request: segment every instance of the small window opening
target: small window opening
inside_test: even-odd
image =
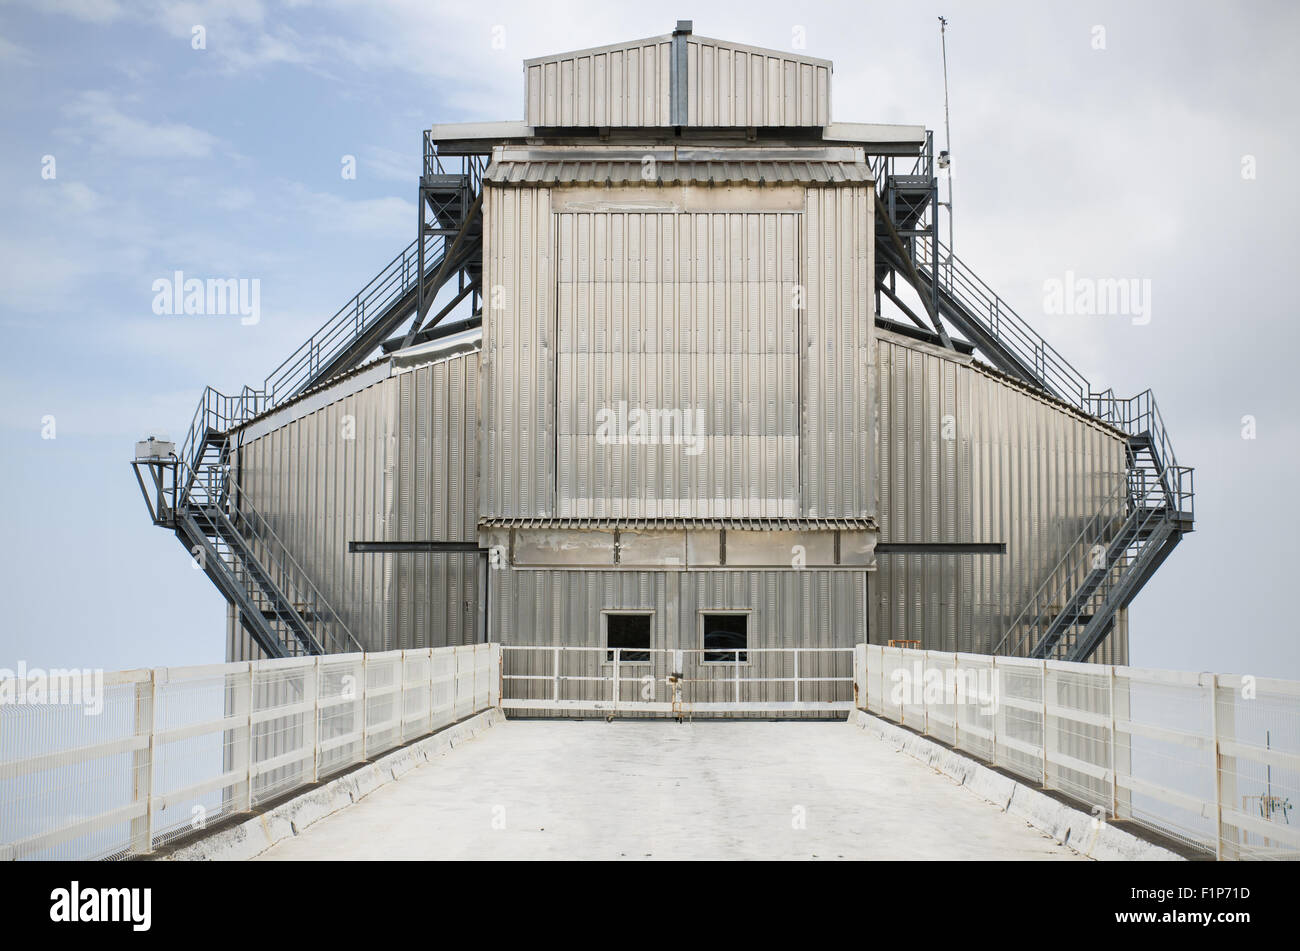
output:
[[[705,650],[704,659],[705,663],[747,663],[748,631],[748,614],[703,614],[703,646]]]
[[[650,662],[651,622],[652,614],[606,614],[606,662],[614,662],[614,649],[621,649],[620,662]]]

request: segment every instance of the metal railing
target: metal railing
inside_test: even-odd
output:
[[[1056,396],[1086,411],[1091,390],[1088,380],[1001,298],[941,241],[933,241],[927,235],[914,238],[914,254],[918,269],[931,275],[938,274],[940,278],[940,291],[951,296],[980,321],[986,331],[1025,366],[1033,371],[1038,380]]]
[[[300,394],[397,304],[417,288],[421,238],[414,239],[331,317],[266,377],[260,390],[245,385],[239,395],[227,395],[207,386],[193,416],[179,455],[181,464],[180,493],[184,499],[201,463],[200,444],[206,432],[223,433]],[[482,155],[455,156],[447,166],[437,153],[436,144],[425,131],[424,174],[452,174],[465,176],[465,208],[481,188],[489,157]],[[424,237],[426,272],[437,268],[452,242],[451,235],[434,232]]]
[[[502,707],[507,710],[603,712],[608,715],[650,713],[682,716],[703,713],[837,712],[853,709],[853,648],[762,648],[636,649],[591,647],[503,645]]]
[[[485,709],[499,702],[500,650],[494,643],[454,647],[361,654],[343,654],[196,667],[149,669],[102,674],[99,688],[84,689],[79,703],[0,703],[0,859],[96,859],[148,853],[174,838],[202,829],[217,819],[246,812],[299,787],[313,783]],[[17,681],[8,697],[28,697],[30,683]]]
[[[1067,634],[1073,627],[1115,607],[1108,598],[1142,559],[1152,556],[1167,540],[1167,532],[1178,518],[1166,480],[1141,468],[1131,469],[1067,547],[1064,554],[1009,626],[992,652],[1014,655],[1033,654],[1045,638],[1052,640],[1047,651],[1070,646]],[[1178,491],[1176,498],[1187,498],[1187,493]]]
[[[254,506],[250,498],[232,481],[234,492],[230,518],[232,525],[252,551],[262,569],[268,571],[277,587],[290,598],[297,613],[311,629],[317,642],[328,653],[361,652],[362,646],[343,619],[333,607],[267,520]]]
[[[1089,808],[1099,820],[1133,822],[1219,858],[1300,859],[1300,714],[1300,682],[1235,675],[1194,673],[859,645],[855,665],[857,707],[938,739],[1043,788],[1056,790]]]
[[[1114,395],[1113,388],[1090,394],[1088,404],[1083,408],[1091,415],[1117,428],[1131,436],[1148,436],[1163,467],[1172,469],[1185,468],[1178,466],[1177,459],[1165,425],[1152,391],[1148,389],[1130,398],[1119,398]]]
[[[1103,543],[1103,549],[1122,528],[1126,515],[1126,503],[1129,491],[1127,480],[1120,477],[1114,490],[1098,507],[1096,514],[1086,522],[1076,537],[1072,540],[1059,560],[1008,627],[1002,638],[993,648],[993,653],[1020,655],[1025,644],[1034,645],[1043,633],[1038,630],[1050,604],[1061,603],[1077,590],[1089,568],[1096,546]],[[1017,631],[1021,632],[1007,650],[1007,642]]]
[[[262,391],[268,406],[275,406],[307,388],[321,370],[327,367],[369,328],[372,323],[414,288],[418,277],[419,238],[409,244],[355,295],[275,369],[265,380]],[[425,260],[437,260],[445,243],[444,235],[433,235],[426,239]]]

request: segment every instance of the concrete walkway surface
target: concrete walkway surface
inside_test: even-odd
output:
[[[1029,859],[1074,860],[1082,857],[883,741],[839,722],[783,721],[613,721],[515,720],[500,724],[267,850],[260,859]]]

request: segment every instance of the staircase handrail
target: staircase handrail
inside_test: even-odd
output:
[[[317,614],[326,613],[347,639],[342,646],[337,645],[338,637],[331,637],[333,652],[364,650],[342,618],[292,554],[287,546],[234,479],[230,479],[228,496],[233,513],[232,525],[249,544],[256,540],[269,543],[276,549],[272,554],[273,563],[281,570],[281,574],[291,582],[313,607]],[[236,519],[248,521],[256,527],[256,534],[252,536],[240,530]],[[286,595],[290,594],[285,584],[280,584],[281,589]]]

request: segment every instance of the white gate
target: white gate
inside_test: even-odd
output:
[[[792,712],[848,712],[854,708],[854,648],[702,648],[677,650],[586,647],[504,645],[502,667],[502,707],[507,710],[578,711],[688,715],[697,713]]]

